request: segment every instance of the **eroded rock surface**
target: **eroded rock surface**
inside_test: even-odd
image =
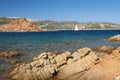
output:
[[[95,54],[90,48],[83,48],[78,50],[72,54],[68,51],[60,54],[50,52],[46,52],[42,53],[37,57],[33,58],[33,62],[29,63],[26,64],[26,63],[23,64],[18,66],[10,73],[10,77],[13,79],[18,80],[49,80],[49,79],[53,80],[57,80],[64,79],[75,74],[80,73],[86,70],[87,70],[95,64],[97,63],[98,59],[98,58]]]
[[[118,50],[115,50],[111,53],[113,54],[111,54],[103,59],[103,60],[99,62],[100,63],[94,66],[84,74],[84,77],[77,79],[80,80],[84,79],[87,80],[120,80],[120,79],[117,78],[120,77],[120,49],[116,49]]]
[[[63,66],[59,69],[59,73],[57,75],[57,79],[64,79],[70,76],[74,75],[78,73],[84,72],[84,71],[89,69],[91,67],[96,63],[97,63],[98,57],[94,54],[95,53],[86,49],[85,53],[86,52],[85,54],[82,49],[79,51],[84,53],[77,53],[82,55],[78,57],[82,58],[80,59],[79,59],[76,61],[70,64],[65,65]],[[73,60],[75,60],[74,57]],[[85,57],[82,57],[83,56]]]
[[[27,63],[21,64],[15,67],[9,75],[10,76],[12,80],[116,80],[120,75],[120,48],[118,48],[115,50],[113,50],[111,54],[104,56],[104,58],[100,59],[97,55],[97,54],[93,52],[90,48],[85,47],[85,48],[78,49],[76,52],[72,53],[68,51],[60,54],[61,53],[45,52],[44,52],[37,56],[39,57],[34,57],[32,62],[31,63]]]

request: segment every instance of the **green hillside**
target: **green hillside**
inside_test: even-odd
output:
[[[120,24],[117,24],[105,22],[86,22],[82,23],[75,21],[63,21],[59,22],[48,20],[39,20],[35,21],[32,21],[33,24],[35,24],[40,27],[48,30],[74,30],[76,24],[77,26],[78,24],[78,29],[81,30],[120,30]],[[12,18],[0,17],[0,25],[6,24],[9,23],[10,20],[15,20],[19,18]]]
[[[117,24],[105,22],[86,22],[82,23],[74,21],[66,21],[58,22],[52,21],[48,20],[50,21],[46,20],[48,21],[45,20],[43,21],[32,22],[34,23],[40,27],[42,27],[49,30],[74,30],[76,24],[77,26],[78,24],[78,29],[81,30],[118,30],[119,29],[120,31],[120,24]]]
[[[18,18],[10,18],[4,17],[0,17],[0,25],[6,24],[10,22],[12,20],[16,20]]]

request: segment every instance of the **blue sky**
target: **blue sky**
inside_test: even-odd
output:
[[[58,21],[72,21],[87,22],[91,21],[102,22],[107,22],[120,23],[120,0],[0,0],[0,16],[11,17],[23,17],[35,19],[39,19],[46,20],[46,19]]]

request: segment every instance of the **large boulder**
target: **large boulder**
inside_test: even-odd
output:
[[[97,63],[98,57],[92,52],[89,53],[89,54],[77,61],[69,65],[62,66],[59,70],[59,73],[57,75],[57,79],[59,80],[64,79],[70,76],[72,76],[76,74],[81,73],[85,71],[86,71]]]
[[[17,56],[21,55],[21,54],[15,51],[6,51],[4,52],[0,52],[0,58],[6,58],[17,57]]]
[[[58,73],[58,69],[54,58],[56,56],[58,56],[50,53],[50,52],[45,52],[41,54],[37,57],[35,57],[33,62],[26,64],[25,63],[16,67],[10,74],[11,77],[12,75],[12,79],[19,80],[45,80],[50,78],[53,77],[54,73],[55,75],[57,71]],[[48,57],[51,56],[49,55],[53,56],[53,58]]]
[[[102,52],[111,53],[114,48],[115,47],[109,46],[98,46],[93,49],[96,51]]]
[[[119,35],[115,35],[107,39],[110,41],[120,41],[120,35],[118,34]]]

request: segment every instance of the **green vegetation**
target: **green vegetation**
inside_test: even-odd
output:
[[[35,24],[39,26],[49,24],[54,23],[54,21],[46,20],[42,21],[33,21],[33,24]]]
[[[9,19],[5,17],[0,17],[0,25],[1,25],[5,24],[9,22]]]
[[[74,30],[76,24],[77,25],[78,25],[79,30],[120,30],[120,24],[117,24],[105,22],[86,22],[82,23],[74,21],[67,21],[57,22],[49,20],[39,20],[37,21],[33,21],[33,24],[38,25],[36,26],[41,27],[45,29],[52,30]],[[11,20],[15,20],[19,18],[12,18],[0,17],[0,25],[6,24],[10,22]]]
[[[0,25],[6,24],[10,22],[10,20],[14,20],[16,19],[12,18],[0,17]]]
[[[111,23],[101,22],[89,22],[81,23],[74,21],[66,21],[58,22],[47,20],[43,20],[45,21],[41,21],[33,22],[40,27],[50,30],[74,30],[76,24],[77,25],[78,25],[79,30],[118,30],[119,29],[120,31],[120,25],[118,24]]]
[[[101,29],[101,26],[99,24],[95,23],[96,24],[92,24],[90,28],[93,29]]]

